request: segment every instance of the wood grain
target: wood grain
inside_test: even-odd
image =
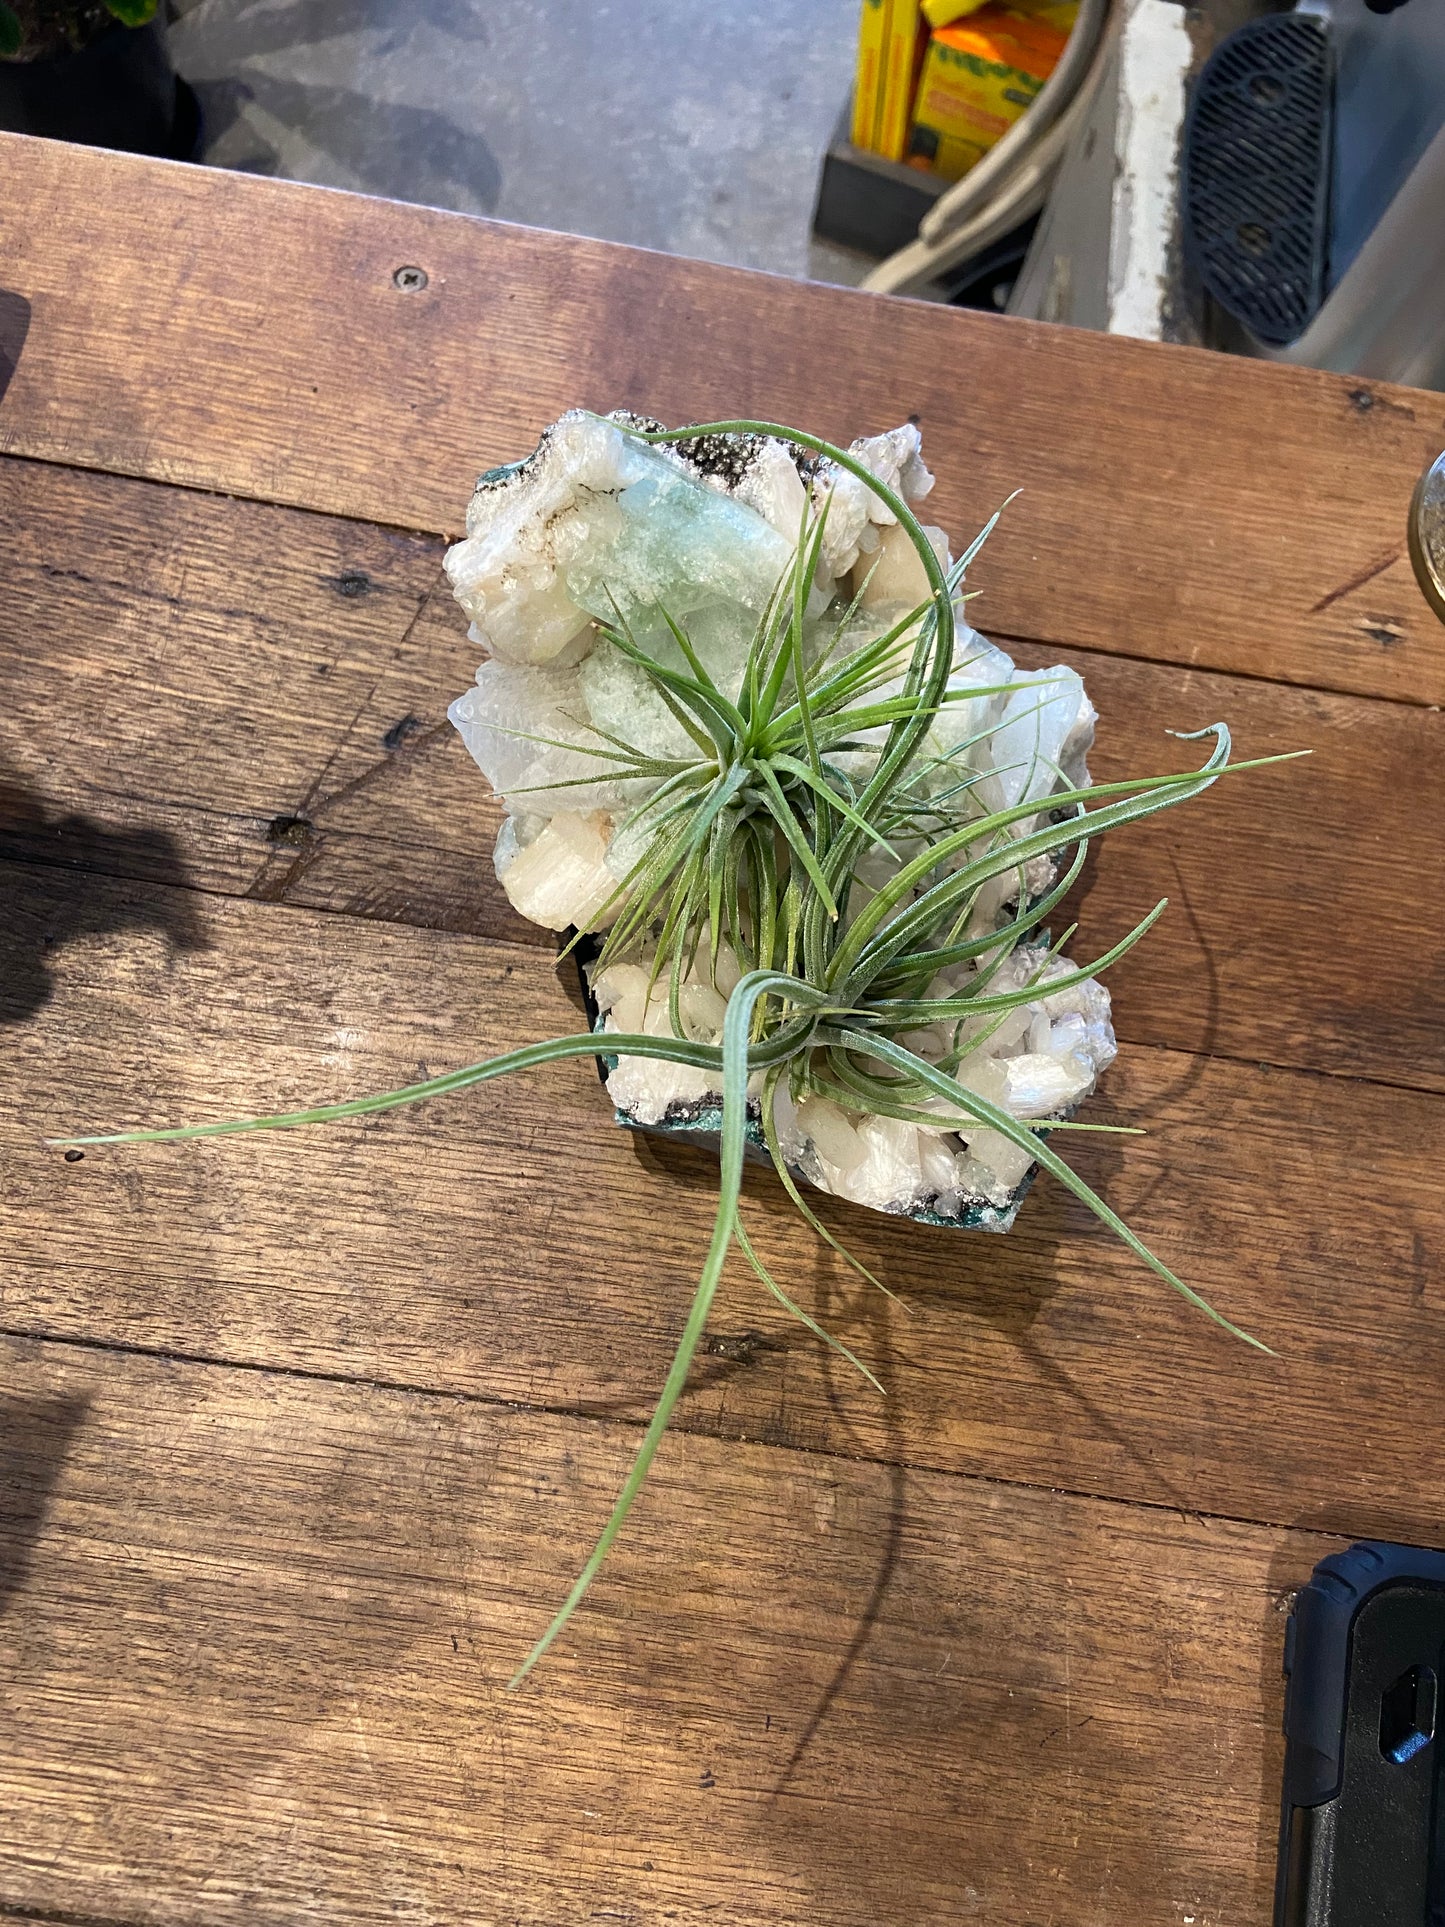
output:
[[[489,862],[498,816],[486,784],[445,719],[445,703],[471,681],[476,653],[439,571],[439,544],[343,520],[30,463],[0,462],[0,526],[9,594],[0,610],[0,762],[10,787],[0,798],[0,854],[551,946],[549,937],[511,912]],[[1308,747],[1308,761],[1221,784],[1202,802],[1103,844],[1075,910],[1084,919],[1078,955],[1098,954],[1162,896],[1174,906],[1119,979],[1118,1029],[1129,1040],[1445,1090],[1445,929],[1419,913],[1419,884],[1438,864],[1438,823],[1445,819],[1445,714],[1070,651],[1104,715],[1093,767],[1104,778],[1177,767],[1184,752],[1164,732],[1228,718],[1243,756]],[[1021,658],[1042,667],[1061,653],[1023,647]]]
[[[27,462],[0,462],[0,548],[13,589],[0,616],[0,754],[10,789],[0,817],[5,853],[224,891],[546,941],[507,905],[488,860],[500,813],[445,718],[446,702],[470,683],[478,657],[440,570],[441,543],[363,524]]]
[[[1331,1543],[1312,1536],[780,1452],[676,1437],[584,1612],[544,1670],[512,1696],[503,1684],[628,1462],[627,1428],[513,1413],[460,1401],[8,1341],[2,1345],[12,1464],[0,1511],[7,1569],[24,1569],[0,1623],[8,1706],[0,1750],[6,1829],[0,1901],[46,1914],[216,1923],[617,1921],[857,1927],[976,1919],[1026,1927],[1195,1919],[1261,1927],[1267,1919],[1279,1750],[1281,1607]]]
[[[538,1407],[642,1420],[656,1396],[702,1259],[715,1195],[715,1161],[615,1129],[589,1058],[359,1124],[177,1146],[97,1147],[72,1164],[39,1140],[57,1132],[241,1115],[377,1090],[581,1025],[581,1015],[538,953],[491,942],[32,868],[12,872],[5,981],[36,986],[3,1054],[0,1322],[8,1329],[460,1392]],[[1444,1535],[1437,1426],[1422,1414],[1419,1389],[1445,1378],[1441,1296],[1445,1101],[1387,1088],[1133,1047],[1109,1073],[1094,1115],[1149,1127],[1145,1140],[1071,1140],[1077,1166],[1195,1287],[1279,1351],[1275,1361],[1249,1353],[1171,1295],[1057,1186],[1041,1183],[1008,1239],[933,1231],[835,1203],[826,1217],[905,1302],[899,1306],[857,1282],[814,1239],[765,1172],[749,1179],[747,1216],[766,1260],[826,1325],[864,1354],[889,1387],[882,1399],[738,1271],[731,1275],[680,1415],[692,1429],[1246,1517],[1432,1541]]]
[[[0,410],[0,449],[436,532],[456,532],[477,470],[530,449],[542,423],[570,405],[639,407],[673,422],[752,412],[844,438],[918,417],[937,471],[939,519],[962,531],[978,525],[1017,486],[1026,490],[994,540],[987,620],[999,633],[1422,703],[1445,701],[1445,645],[1404,557],[1405,514],[1415,478],[1445,440],[1445,397],[1339,377],[828,288],[281,183],[0,136],[0,165],[9,184],[0,222],[6,288],[31,306],[28,336]],[[426,290],[402,294],[391,277],[401,264],[425,267]]]

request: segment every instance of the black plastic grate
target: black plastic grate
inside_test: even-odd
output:
[[[1198,77],[1188,116],[1183,151],[1183,219],[1187,248],[1205,286],[1218,303],[1265,344],[1282,345],[1295,339],[1315,316],[1324,295],[1332,107],[1332,60],[1325,24],[1311,16],[1279,14],[1249,22],[1216,48]]]

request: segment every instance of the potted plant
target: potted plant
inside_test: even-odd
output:
[[[173,71],[156,0],[0,0],[0,129],[162,157],[187,159],[195,152],[199,133],[199,108],[193,91]]]

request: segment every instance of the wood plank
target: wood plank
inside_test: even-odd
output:
[[[543,935],[510,910],[488,860],[500,813],[444,716],[447,701],[471,682],[478,654],[442,575],[440,542],[360,523],[25,462],[0,462],[0,525],[10,594],[0,618],[0,751],[10,788],[0,819],[4,852],[264,898],[284,894],[325,907],[541,941]]]
[[[1282,1611],[1328,1540],[977,1482],[676,1438],[575,1629],[520,1693],[502,1688],[624,1468],[636,1434],[621,1426],[503,1412],[475,1403],[5,1342],[8,1489],[0,1493],[0,1541],[25,1570],[0,1623],[7,1691],[0,1769],[7,1822],[0,1895],[19,1909],[259,1926],[306,1921],[749,1923],[1108,1923],[1189,1919],[1262,1927],[1268,1916],[1278,1778]]]
[[[1445,396],[834,289],[303,187],[0,136],[0,164],[10,186],[0,218],[6,288],[30,307],[28,335],[0,410],[0,449],[440,532],[457,531],[476,470],[529,449],[541,424],[569,405],[637,407],[676,422],[748,411],[845,438],[917,416],[940,474],[937,513],[960,532],[978,525],[1014,487],[1027,491],[995,538],[987,619],[1000,633],[1423,703],[1445,701],[1445,646],[1403,555],[1405,517],[1413,481],[1445,440]],[[401,294],[391,277],[403,263],[426,268],[426,290]]]
[[[356,1125],[194,1144],[97,1149],[70,1163],[39,1139],[61,1131],[240,1114],[380,1089],[580,1025],[580,1014],[538,953],[475,939],[66,875],[38,866],[13,874],[3,943],[43,975],[47,1002],[7,1032],[0,1108],[0,1323],[4,1328],[461,1392],[557,1410],[641,1419],[657,1395],[707,1241],[717,1168],[704,1154],[616,1131],[588,1059]],[[729,1278],[681,1415],[696,1430],[1239,1516],[1434,1542],[1445,1536],[1438,1415],[1420,1391],[1444,1380],[1445,1100],[1389,1088],[1131,1047],[1108,1074],[1094,1117],[1147,1125],[1147,1139],[1071,1141],[1078,1167],[1193,1285],[1279,1351],[1274,1361],[1247,1351],[1176,1299],[1057,1187],[1041,1182],[1008,1238],[940,1232],[835,1203],[825,1216],[905,1302],[899,1306],[858,1282],[816,1242],[765,1172],[749,1178],[747,1218],[766,1260],[821,1320],[866,1356],[889,1387],[882,1399],[738,1271]]]
[[[487,788],[444,719],[446,702],[470,683],[477,653],[439,572],[439,544],[353,522],[31,463],[0,462],[0,514],[9,594],[0,610],[0,752],[11,786],[0,804],[0,854],[551,946],[548,937],[510,911],[488,860],[498,818]],[[1135,1041],[1445,1089],[1445,1037],[1437,1020],[1445,972],[1445,930],[1419,916],[1409,879],[1432,874],[1445,806],[1445,714],[1396,704],[1323,694],[1073,652],[1104,715],[1094,769],[1105,778],[1175,766],[1183,753],[1163,732],[1227,717],[1245,755],[1308,746],[1309,761],[1218,787],[1206,801],[1103,845],[1078,903],[1094,955],[1163,895],[1175,906],[1120,978],[1120,1033]],[[1059,657],[1027,646],[1018,653],[1036,667]]]

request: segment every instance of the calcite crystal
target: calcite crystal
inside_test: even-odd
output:
[[[619,913],[618,890],[645,846],[648,780],[616,773],[605,746],[620,740],[661,760],[689,754],[687,733],[649,675],[598,630],[621,621],[655,662],[684,667],[668,619],[680,625],[718,687],[736,698],[752,634],[794,556],[807,516],[829,506],[807,609],[821,639],[848,611],[847,646],[862,647],[930,594],[920,556],[886,505],[853,474],[768,437],[729,436],[650,446],[626,431],[658,424],[575,412],[552,424],[528,459],[482,476],[446,568],[485,661],[449,714],[508,813],[494,852],[498,878],[519,913],[549,930],[605,930]],[[863,1114],[813,1094],[796,1103],[780,1089],[776,1112],[786,1158],[817,1187],[881,1210],[1006,1229],[1031,1169],[1029,1154],[991,1128],[951,1129]],[[1036,803],[1009,831],[1020,840],[1047,818],[1052,795],[1085,782],[1096,716],[1077,674],[1064,666],[1027,674],[963,620],[960,606],[948,704],[934,716],[926,747],[953,786],[965,770],[979,815]],[[1038,995],[1004,1014],[906,1034],[906,1046],[934,1062],[964,1046],[956,1080],[1025,1121],[1065,1117],[1086,1097],[1115,1053],[1107,992],[1093,979],[1050,990],[1074,972],[1035,937],[1002,958],[988,955],[940,974],[931,995],[957,995],[977,971],[991,969],[990,990],[1031,987]],[[715,1074],[665,1061],[622,1057],[607,1080],[620,1115],[637,1125],[694,1126],[718,1114]],[[644,944],[594,977],[592,987],[606,1031],[670,1035],[669,999]],[[686,1037],[715,1044],[740,968],[725,943],[713,970],[705,945],[683,982],[678,1013]],[[853,443],[851,453],[912,505],[932,490],[916,427],[907,426]],[[1050,886],[1055,862],[1046,856],[993,879],[974,904],[968,934],[987,934]],[[857,869],[850,910],[884,885],[898,862],[871,848]],[[854,784],[868,780],[885,731],[863,732],[839,759]],[[941,560],[950,560],[943,530],[926,530]]]

